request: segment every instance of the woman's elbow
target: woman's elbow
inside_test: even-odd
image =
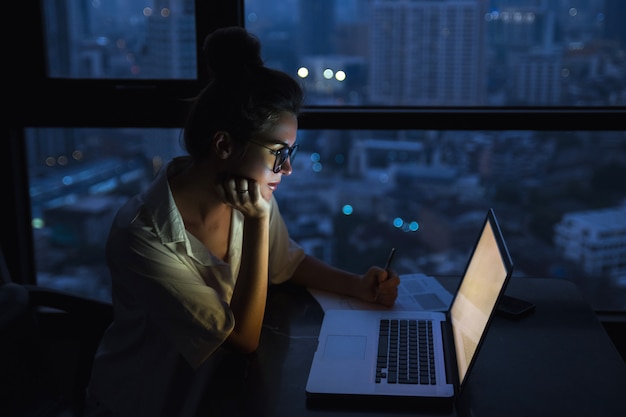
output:
[[[250,354],[255,353],[258,348],[259,344],[257,343],[251,343],[244,346],[241,346],[240,351],[240,353],[245,354]]]
[[[237,334],[234,332],[227,338],[226,343],[230,349],[235,351],[241,354],[250,354],[256,352],[259,346],[259,337],[246,337],[242,335]]]

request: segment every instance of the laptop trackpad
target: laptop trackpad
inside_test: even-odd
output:
[[[323,356],[326,359],[351,359],[362,360],[365,354],[367,337],[363,335],[330,335],[327,337]]]

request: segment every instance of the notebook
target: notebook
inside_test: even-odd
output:
[[[416,400],[433,400],[450,404],[461,391],[468,377],[490,324],[498,301],[505,289],[513,270],[513,264],[493,209],[489,209],[473,248],[462,278],[447,311],[338,310],[327,310],[324,315],[306,386],[307,401],[350,398],[397,398]],[[424,348],[413,345],[414,334],[420,338],[431,337]],[[390,338],[397,335],[401,341],[395,342],[391,348],[385,347]],[[407,355],[397,352],[405,343],[409,345]],[[385,357],[385,352],[393,354],[390,363]]]

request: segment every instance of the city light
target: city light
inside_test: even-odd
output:
[[[304,67],[300,67],[297,72],[297,75],[301,78],[307,78],[309,74],[308,68]]]

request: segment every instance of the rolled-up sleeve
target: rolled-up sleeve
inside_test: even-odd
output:
[[[269,279],[271,283],[276,284],[284,282],[291,278],[297,267],[304,258],[305,254],[303,248],[290,238],[286,225],[279,210],[276,200],[272,198],[273,205],[270,220],[270,240]]]

